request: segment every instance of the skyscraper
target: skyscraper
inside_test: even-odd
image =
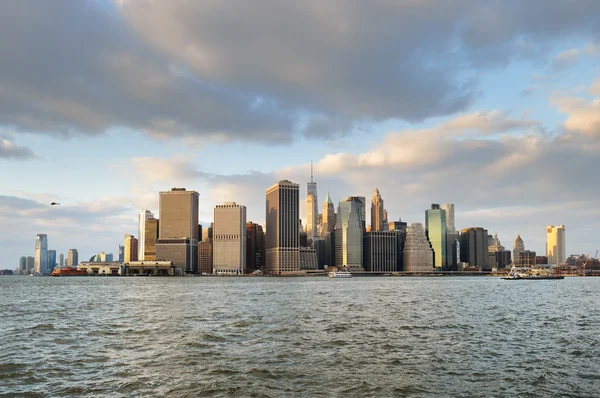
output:
[[[64,254],[62,253],[61,252],[58,256],[58,264],[59,268],[63,267],[65,265],[64,262]]]
[[[138,252],[137,257],[140,261],[144,261],[145,251],[145,241],[146,221],[151,218],[154,218],[154,216],[149,210],[143,209],[138,215]]]
[[[324,237],[330,232],[332,232],[335,227],[336,221],[336,217],[334,205],[332,201],[328,192],[326,198],[322,207],[322,228],[319,234]]]
[[[552,225],[548,225],[546,229],[547,233],[546,248],[546,255],[548,258],[548,263],[553,264],[560,265],[565,264],[566,259],[565,238],[565,225],[559,225],[556,226]]]
[[[48,274],[48,263],[47,242],[47,238],[46,234],[38,234],[36,237],[34,260],[34,273],[44,274]]]
[[[363,249],[364,217],[364,199],[358,197],[350,196],[339,203],[337,215],[335,244],[336,248],[335,260],[337,268],[347,268],[352,271],[363,271]]]
[[[23,256],[21,258],[20,256],[19,267],[19,274],[22,275],[26,274],[27,270],[27,257]]]
[[[119,244],[118,251],[118,261],[120,262],[124,262],[124,246],[120,245]]]
[[[252,222],[247,222],[246,227],[247,244],[246,247],[247,258],[246,263],[246,273],[250,274],[255,271],[261,269],[264,264],[264,260],[265,252],[264,254],[265,236],[262,226]]]
[[[56,266],[56,250],[48,250],[48,272],[51,273],[54,269]]]
[[[216,274],[243,274],[246,267],[246,207],[232,202],[225,202],[225,204],[215,206],[214,211],[213,250],[213,267]]]
[[[158,238],[159,224],[159,219],[154,218],[150,218],[145,222],[144,245],[144,255],[142,259],[144,261],[156,261],[156,246]]]
[[[456,233],[455,223],[454,208],[454,204],[441,204],[441,209],[445,210],[446,214],[446,228],[447,232],[452,233]]]
[[[433,271],[433,250],[421,223],[412,223],[407,229],[406,239],[403,252],[403,271],[408,272],[429,272]]]
[[[318,224],[318,210],[317,187],[317,183],[313,179],[313,165],[311,160],[311,177],[310,181],[307,185],[306,211],[307,217],[306,228],[307,238],[309,242],[312,242],[317,235],[318,237],[318,232],[317,228]]]
[[[159,192],[159,213],[160,217],[159,228],[159,238],[156,245],[156,258],[162,260],[168,260],[173,262],[174,266],[178,268],[179,272],[194,273],[198,272],[198,228],[199,194],[195,191],[188,191],[184,188],[172,188],[170,191]]]
[[[266,190],[266,272],[274,274],[300,273],[299,245],[299,185],[283,179]]]
[[[124,262],[129,262],[138,261],[138,240],[133,235],[125,234],[124,239]]]
[[[34,271],[35,265],[35,261],[34,257],[30,256],[29,255],[26,259],[26,273],[31,273]]]
[[[468,263],[470,267],[479,267],[483,270],[488,271],[492,269],[489,263],[488,240],[488,230],[478,227],[473,227],[471,228],[466,228],[461,230],[460,237],[460,258],[461,262]]]
[[[71,249],[68,251],[67,266],[70,266],[68,267],[76,266],[79,264],[78,257],[78,253],[77,249]]]
[[[434,268],[441,269],[446,268],[446,249],[447,245],[446,236],[446,211],[440,208],[439,204],[432,204],[430,209],[426,210],[425,215],[425,223],[426,233],[434,251]]]
[[[525,251],[525,249],[524,242],[520,236],[520,234],[518,234],[514,242],[513,254],[512,259],[513,257],[513,263],[517,264],[518,265],[519,264],[519,260],[520,258],[519,253]]]
[[[368,232],[364,233],[363,240],[364,267],[366,271],[375,272],[393,272],[397,271],[398,265],[398,244],[399,234],[395,231],[380,231],[378,232]]]
[[[379,192],[378,188],[376,188],[373,195],[372,199],[371,210],[371,231],[375,232],[379,231],[383,231],[384,217],[384,202]]]

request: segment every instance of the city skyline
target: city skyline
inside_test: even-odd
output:
[[[0,259],[13,267],[22,255],[32,255],[35,235],[46,234],[58,254],[77,246],[83,260],[102,250],[115,253],[125,233],[138,236],[136,214],[142,209],[158,210],[156,192],[181,185],[201,193],[199,223],[209,223],[214,205],[232,200],[246,205],[248,219],[263,224],[264,189],[282,178],[298,183],[303,201],[313,159],[320,207],[328,190],[335,205],[350,194],[370,198],[376,186],[383,195],[389,221],[423,222],[423,212],[432,203],[455,203],[456,230],[480,225],[509,243],[520,233],[530,250],[545,254],[547,224],[567,225],[567,254],[596,252],[599,209],[594,202],[600,191],[600,177],[594,171],[600,149],[600,92],[598,2],[545,1],[544,12],[539,12],[539,2],[429,2],[308,3],[297,7],[272,7],[272,3],[257,1],[247,14],[218,3],[213,8],[202,2],[160,2],[114,1],[88,2],[66,1],[46,6],[26,0],[0,4],[2,15],[10,16],[0,27],[2,37],[15,38],[0,43],[3,56],[0,125],[0,168],[10,174],[0,182]],[[301,26],[304,33],[281,32],[279,26]],[[301,206],[300,216],[306,226],[306,206]],[[225,21],[219,27],[204,21]],[[374,18],[382,29],[372,29]]]

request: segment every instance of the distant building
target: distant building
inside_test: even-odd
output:
[[[488,250],[490,261],[490,268],[496,268],[500,269],[505,268],[510,264],[510,251],[505,251],[504,245],[502,246],[498,237],[497,232],[493,236],[488,234]]]
[[[64,254],[62,253],[61,252],[58,256],[58,264],[59,268],[64,266],[65,265],[64,258]]]
[[[124,239],[124,262],[138,261],[138,239],[133,236],[134,235],[125,234]]]
[[[426,233],[430,243],[434,251],[434,268],[441,269],[446,269],[446,249],[447,245],[446,238],[446,211],[440,208],[439,204],[432,204],[431,209],[425,210],[425,223]]]
[[[388,230],[396,233],[397,237],[397,266],[396,270],[401,272],[404,268],[403,255],[406,239],[408,227],[407,223],[400,220],[396,221],[388,222]]]
[[[441,204],[441,209],[445,210],[446,214],[446,229],[448,233],[452,233],[453,234],[457,232],[455,226],[454,205],[455,204]]]
[[[213,252],[213,267],[216,274],[243,274],[246,267],[246,207],[232,202],[225,202],[225,204],[215,206],[214,211]]]
[[[48,274],[48,256],[47,249],[48,245],[47,240],[47,234],[38,234],[36,237],[34,261],[35,261],[34,270],[35,273],[44,274]]]
[[[120,245],[119,244],[118,257],[118,261],[123,262],[124,262],[124,246]]]
[[[452,232],[446,231],[446,264],[445,269],[449,271],[458,271],[458,250],[459,234],[456,232]]]
[[[27,257],[23,256],[21,257],[20,257],[18,270],[20,275],[23,275],[27,273]]]
[[[306,227],[307,240],[312,242],[319,232],[317,228],[318,220],[318,215],[319,211],[318,207],[317,188],[317,183],[313,179],[313,172],[312,161],[311,164],[311,179],[307,186],[306,209],[307,220]]]
[[[300,273],[299,240],[299,185],[283,179],[266,190],[266,273],[279,274]]]
[[[137,258],[143,261],[145,257],[145,246],[146,238],[145,240],[146,226],[146,221],[151,218],[154,218],[154,216],[148,209],[143,209],[138,215],[138,251]]]
[[[536,252],[535,251],[525,250],[526,251],[519,252],[519,265],[522,267],[532,267],[536,265],[535,260],[536,256]]]
[[[469,268],[480,268],[485,271],[491,270],[491,267],[489,263],[488,240],[488,230],[478,227],[473,227],[471,228],[466,228],[461,230],[460,239],[460,258],[461,262],[468,263]]]
[[[264,264],[265,248],[265,235],[262,226],[252,222],[247,222],[246,225],[246,273],[250,274],[257,270],[261,270]]]
[[[376,232],[365,232],[363,238],[363,244],[364,270],[372,272],[393,272],[397,271],[398,265],[398,241],[399,237],[396,231],[380,231]]]
[[[499,251],[495,252],[495,256],[497,268],[501,269],[504,268],[509,268],[512,262],[511,255],[511,251],[509,250],[501,250],[503,251]]]
[[[324,203],[322,207],[322,227],[319,235],[326,237],[328,233],[333,231],[335,227],[336,223],[336,217],[334,205],[332,201],[328,192]]]
[[[549,264],[549,261],[547,256],[536,256],[535,261],[535,265],[545,265]]]
[[[406,272],[429,272],[433,271],[433,250],[421,223],[413,223],[407,228],[406,240],[403,253],[403,270]]]
[[[376,232],[384,230],[384,202],[377,187],[376,187],[372,198],[371,211],[371,231]]]
[[[29,274],[33,272],[35,267],[35,260],[33,256],[28,256],[26,259],[26,273]]]
[[[159,238],[156,245],[156,259],[171,261],[180,272],[191,273],[198,273],[198,228],[199,194],[195,191],[188,191],[184,188],[172,188],[171,191],[164,191],[159,193],[159,213],[160,217],[159,228]],[[175,246],[169,248],[171,244]]]
[[[67,262],[67,266],[71,267],[76,266],[79,264],[78,257],[78,253],[77,249],[71,249],[68,251]]]
[[[56,263],[56,250],[48,250],[48,273],[50,273],[53,271],[57,264]]]
[[[316,249],[308,247],[299,247],[300,261],[300,266],[301,270],[318,270],[318,261],[317,256]]]
[[[364,198],[350,196],[340,202],[338,206],[337,219],[335,231],[336,235],[335,239],[336,251],[335,255],[336,265],[339,268],[347,268],[352,271],[364,271],[362,264],[363,262],[363,234],[365,229],[364,214]]]
[[[148,218],[145,223],[144,244],[144,254],[143,261],[152,261],[156,260],[156,246],[158,238],[159,228],[159,219],[153,218]]]
[[[548,259],[549,264],[563,265],[566,261],[565,236],[565,226],[563,225],[553,226],[555,225],[548,225],[546,229],[547,233],[546,246],[546,255]]]
[[[198,244],[198,268],[199,266],[198,272],[201,274],[213,274],[213,264],[212,243],[205,241],[199,241]]]
[[[513,250],[513,259],[514,263],[518,265],[519,263],[519,257],[520,259],[519,253],[524,251],[525,249],[524,243],[519,233],[516,238],[515,238]]]
[[[327,252],[326,241],[326,237],[319,236],[314,239],[313,243],[313,247],[316,251],[318,267],[318,269],[325,269],[325,265],[332,264],[329,258],[329,253]]]

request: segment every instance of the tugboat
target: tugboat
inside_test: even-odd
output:
[[[564,276],[560,275],[552,275],[545,272],[541,272],[541,270],[537,269],[532,270],[528,268],[525,270],[528,272],[523,272],[523,270],[520,270],[513,266],[511,270],[507,276],[501,279],[508,280],[555,280],[564,279]]]

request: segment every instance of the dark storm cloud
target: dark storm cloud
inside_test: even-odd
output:
[[[546,59],[553,41],[571,36],[599,38],[600,1],[584,0],[567,2],[559,0],[484,2],[472,0],[401,2],[375,1],[238,2],[234,6],[222,1],[174,1],[116,0],[112,3],[88,0],[59,0],[48,2],[13,0],[0,4],[0,124],[21,131],[66,135],[99,134],[111,128],[139,129],[153,136],[190,135],[223,139],[242,139],[282,143],[291,141],[296,133],[316,137],[336,135],[368,123],[393,118],[415,121],[465,110],[479,94],[476,77],[481,68],[507,65],[514,59]]]

